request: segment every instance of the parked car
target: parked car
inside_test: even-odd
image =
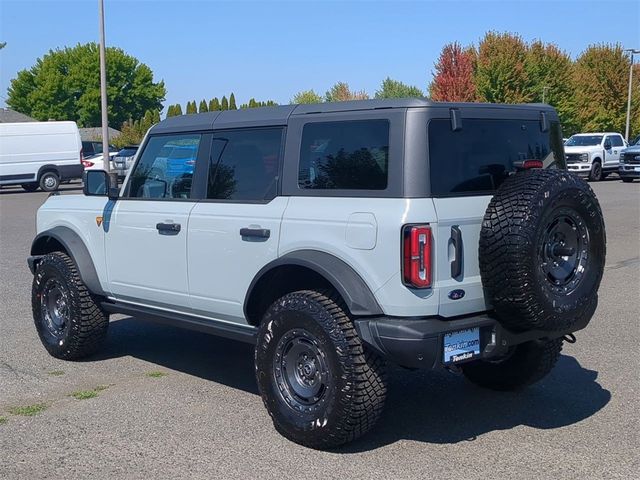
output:
[[[598,181],[603,179],[613,172],[618,172],[621,151],[626,147],[626,143],[621,134],[613,132],[603,133],[584,133],[571,136],[564,146],[568,170],[592,181]]]
[[[83,165],[85,166],[85,170],[105,170],[104,161],[104,157],[101,153],[88,158],[83,159]],[[110,167],[113,171],[115,169],[114,165],[113,160],[117,153],[116,151],[112,152],[109,152]]]
[[[554,109],[545,105],[434,103],[413,98],[280,106],[171,117],[151,127],[120,192],[102,170],[85,172],[84,195],[50,196],[37,213],[37,231],[27,263],[34,274],[32,301],[35,326],[46,350],[58,359],[79,359],[96,351],[106,336],[110,314],[120,313],[194,329],[254,344],[255,373],[259,392],[276,429],[292,441],[314,448],[330,448],[353,440],[371,429],[382,413],[386,395],[386,361],[412,369],[446,368],[461,372],[474,384],[497,390],[515,390],[544,378],[558,361],[564,340],[574,343],[573,332],[586,327],[595,312],[605,259],[605,229],[599,203],[587,182],[566,171],[559,119]]]
[[[82,141],[83,156],[86,160],[97,155],[101,155],[103,151],[103,146],[102,142],[98,141]],[[117,148],[112,145],[109,145],[109,150],[110,154],[118,151]]]
[[[620,163],[618,173],[623,182],[631,183],[636,178],[640,178],[640,136],[637,136],[629,146],[621,152]]]
[[[0,123],[0,186],[9,185],[21,185],[25,191],[34,191],[40,188],[45,191],[53,191],[57,189],[62,181],[70,180],[82,177],[83,170],[82,157],[82,146],[79,131],[75,122],[53,122],[44,122]]]
[[[113,163],[117,174],[119,178],[124,178],[133,164],[134,158],[139,146],[137,145],[129,145],[131,146],[126,146],[119,150],[113,158]]]

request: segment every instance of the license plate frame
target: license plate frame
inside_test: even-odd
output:
[[[443,357],[442,359],[444,364],[455,364],[474,359],[480,356],[480,327],[472,327],[465,329],[459,330],[447,333],[443,336]]]

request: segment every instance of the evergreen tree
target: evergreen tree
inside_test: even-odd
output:
[[[182,110],[181,104],[178,104],[174,105],[174,115],[177,116],[183,115],[183,111]]]
[[[222,97],[221,106],[221,110],[228,110],[229,108],[229,104],[227,99],[226,96],[224,96]]]
[[[219,100],[217,97],[215,97],[209,101],[209,111],[217,111],[221,110],[221,108]]]
[[[175,116],[175,114],[174,105],[169,105],[167,110],[166,117],[168,118],[174,116]]]
[[[193,114],[197,113],[196,103],[195,100],[187,103],[186,112],[188,114]]]
[[[208,107],[207,103],[204,99],[200,101],[199,108],[199,113],[209,112]]]
[[[236,110],[237,108],[234,93],[232,92],[229,99],[229,109],[232,110]]]

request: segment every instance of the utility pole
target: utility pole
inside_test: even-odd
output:
[[[105,38],[104,15],[104,5],[103,0],[98,0],[99,6],[99,18],[100,40],[99,44],[100,60],[100,74],[101,96],[101,113],[102,131],[103,159],[104,169],[110,177],[112,186],[117,186],[117,176],[111,170],[109,152],[108,110],[107,109],[107,92],[106,69]]]
[[[626,120],[625,137],[628,143],[630,139],[630,115],[631,107],[632,85],[633,72],[634,60],[634,54],[640,53],[640,50],[634,49],[626,49],[625,51],[630,53],[630,66],[629,77],[628,94],[627,107]]]

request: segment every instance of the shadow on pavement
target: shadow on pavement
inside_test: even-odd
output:
[[[52,192],[45,192],[39,189],[33,192],[28,192],[24,190],[19,186],[3,186],[0,190],[0,195],[10,195],[23,194],[27,195],[36,193],[49,195]],[[57,191],[60,193],[76,191],[82,191],[82,184],[73,183],[62,185]]]
[[[440,444],[452,444],[465,441],[473,441],[479,436],[495,430],[506,430],[522,425],[540,429],[553,429],[577,423],[595,414],[610,401],[611,394],[597,383],[597,372],[583,368],[574,357],[563,355],[552,373],[541,382],[519,392],[500,393],[482,389],[469,383],[461,376],[442,371],[413,371],[391,366],[389,374],[389,392],[384,413],[377,426],[366,437],[335,451],[346,454],[372,450],[403,439]],[[100,355],[90,360],[130,356],[248,392],[258,394],[253,371],[253,346],[200,333],[127,318],[111,322],[108,339]]]

